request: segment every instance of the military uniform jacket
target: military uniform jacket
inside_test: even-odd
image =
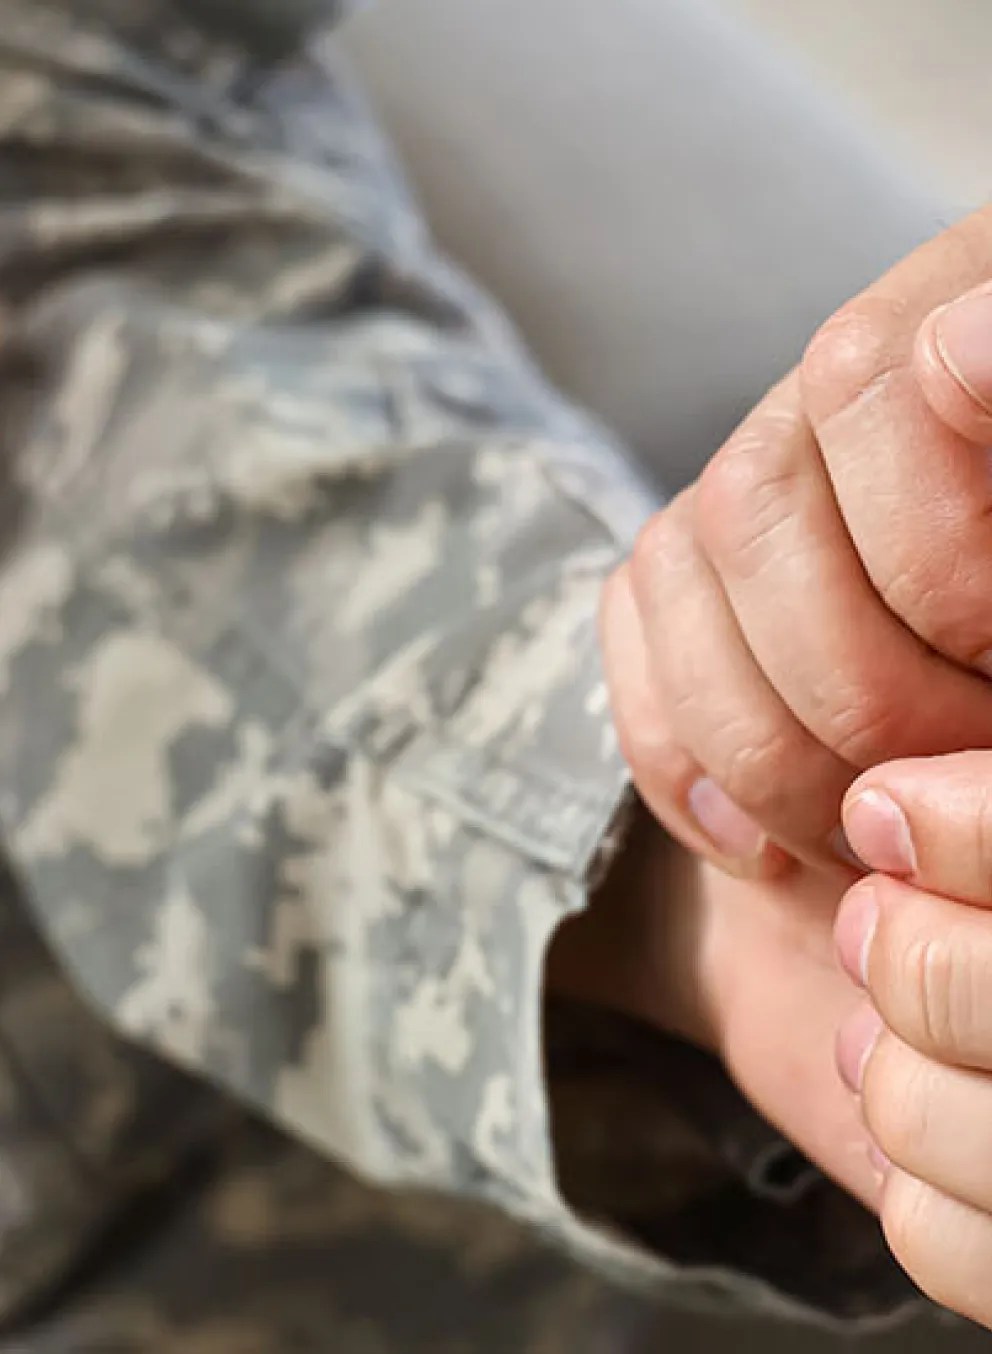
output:
[[[583,904],[629,790],[607,709],[594,632],[598,590],[657,500],[611,435],[547,387],[498,309],[435,251],[403,179],[337,58],[327,5],[281,0],[0,0],[0,420],[0,830],[8,864],[0,890],[0,1325],[15,1350],[175,1351],[576,1349],[641,1328],[644,1306],[618,1297],[616,1279],[690,1310],[758,1310],[776,1320],[868,1319],[908,1299],[869,1224],[780,1145],[693,1054],[587,1012],[551,1010],[542,1042],[541,969],[553,929]],[[553,1148],[545,1061],[563,1094],[563,1140]],[[582,1198],[590,1163],[607,1183]],[[568,1205],[560,1180],[580,1181]]]

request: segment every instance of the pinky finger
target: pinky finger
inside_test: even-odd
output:
[[[605,672],[620,746],[644,803],[667,831],[690,850],[709,859],[728,872],[756,879],[778,878],[794,866],[793,858],[767,838],[750,860],[727,859],[701,829],[689,806],[690,796],[721,794],[678,740],[650,675],[648,650],[630,582],[628,566],[624,565],[606,583],[601,610],[600,626]],[[741,836],[750,835],[755,825],[741,821]],[[729,815],[743,813],[728,802],[721,810]]]

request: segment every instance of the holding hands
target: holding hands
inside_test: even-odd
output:
[[[992,1328],[992,465],[992,212],[991,207],[936,239],[839,312],[816,336],[800,365],[759,406],[690,488],[654,519],[604,594],[601,633],[620,741],[645,802],[671,834],[704,859],[700,942],[690,956],[716,1047],[753,1102],[834,1176],[878,1210],[893,1251],[916,1282],[935,1299]],[[840,1026],[834,1071],[822,1032]],[[733,888],[716,882],[720,871],[739,877]],[[842,967],[854,985],[835,987]]]
[[[838,1064],[844,1081],[857,1097],[876,1146],[872,1155],[880,1181],[879,1210],[892,1250],[913,1278],[936,1300],[992,1327],[992,753],[976,752],[891,764],[861,778],[844,806],[848,836],[867,865],[881,872],[859,882],[845,898],[836,925],[836,940],[844,968],[864,993],[864,1004],[844,1022],[837,1044]]]
[[[992,480],[986,448],[992,441],[992,207],[930,243],[838,313],[815,337],[800,367],[767,397],[709,464],[699,480],[646,527],[630,561],[611,581],[602,606],[604,650],[621,740],[644,797],[659,819],[690,848],[752,879],[775,877],[795,859],[834,869],[849,855],[839,829],[843,794],[859,772],[892,759],[992,746]]]

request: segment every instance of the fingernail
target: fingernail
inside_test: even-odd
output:
[[[831,835],[829,843],[831,849],[835,856],[843,863],[855,869],[863,874],[866,868],[864,862],[859,859],[851,847],[842,827],[838,827]]]
[[[839,910],[834,929],[834,940],[841,964],[848,976],[861,987],[867,987],[869,956],[878,921],[878,905],[876,891],[871,882],[855,887],[848,893]]]
[[[992,290],[984,290],[963,298],[943,308],[933,318],[934,340],[940,357],[950,373],[971,397],[992,414]]]
[[[902,809],[890,796],[879,790],[867,789],[845,804],[844,825],[847,840],[856,856],[868,867],[879,872],[900,876],[912,875],[916,869],[916,855],[908,820]]]
[[[768,838],[762,827],[740,809],[712,779],[704,777],[695,782],[688,793],[688,805],[699,826],[721,854],[732,860],[748,860],[759,856]]]
[[[836,1058],[839,1073],[845,1085],[853,1094],[861,1094],[866,1068],[884,1027],[881,1019],[873,1007],[867,1004],[858,1010],[841,1028],[838,1036]]]

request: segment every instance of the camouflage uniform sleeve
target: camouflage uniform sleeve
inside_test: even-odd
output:
[[[5,538],[0,584],[0,824],[25,896],[66,970],[112,1026],[237,1096],[304,1140],[373,1177],[470,1191],[567,1232],[573,1227],[555,1192],[542,1081],[539,1002],[544,951],[558,921],[579,908],[628,785],[608,716],[593,625],[599,586],[655,501],[608,436],[546,388],[495,308],[434,254],[400,178],[323,36],[289,50],[234,40],[223,23],[189,27],[165,0],[4,0],[0,41],[0,292],[8,307],[3,373]]]

